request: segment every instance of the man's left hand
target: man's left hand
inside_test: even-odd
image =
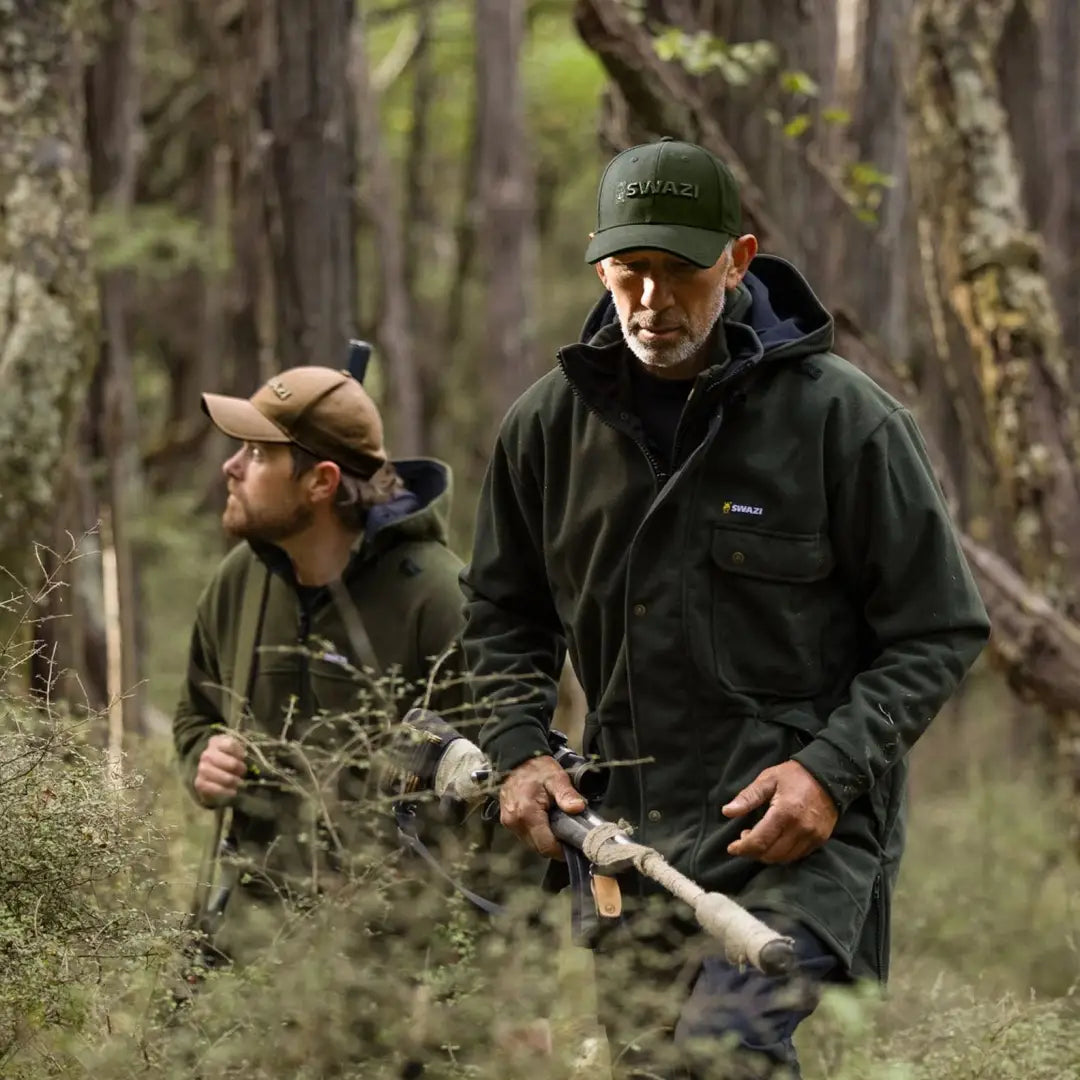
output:
[[[831,797],[811,773],[794,760],[766,769],[721,809],[728,818],[739,817],[767,803],[770,808],[753,829],[744,830],[739,839],[728,845],[727,853],[768,863],[789,863],[801,859],[821,846],[831,835],[838,818],[838,810]]]

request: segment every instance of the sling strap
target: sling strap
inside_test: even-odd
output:
[[[239,731],[251,698],[256,665],[255,658],[270,588],[270,572],[260,558],[253,557],[246,577],[237,633],[226,720],[227,731]],[[211,894],[218,871],[221,850],[229,807],[215,807],[212,837],[201,862],[189,919],[197,927],[209,912]]]

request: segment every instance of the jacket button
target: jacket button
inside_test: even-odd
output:
[[[659,822],[662,818],[662,812],[656,809],[651,809],[648,813],[647,817],[650,822]]]
[[[742,565],[745,561],[745,554],[740,551],[735,551],[732,555],[732,562],[738,565]]]
[[[633,605],[632,611],[635,616],[643,616],[646,612],[646,605],[642,603],[637,603]]]

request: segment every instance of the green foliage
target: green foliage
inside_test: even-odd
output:
[[[889,174],[882,171],[872,163],[857,161],[849,165],[843,178],[844,189],[856,215],[862,220],[868,223],[875,223],[886,190],[895,186],[895,178]]]
[[[817,98],[820,94],[820,89],[817,83],[805,72],[794,70],[782,72],[779,77],[779,85],[784,92],[793,96],[812,98]]]
[[[693,33],[670,27],[661,31],[655,38],[654,46],[659,57],[666,61],[677,61],[693,75],[702,75],[717,71],[729,84],[743,86],[772,70],[778,62],[778,54],[775,46],[768,41],[728,43],[723,39],[704,31]]]
[[[201,221],[178,212],[171,204],[142,204],[124,214],[108,210],[97,211],[90,222],[95,265],[99,271],[130,269],[154,278],[163,279],[174,277],[186,270],[200,270],[208,274],[221,274],[228,268],[229,254],[226,234],[221,230],[209,230]]]
[[[134,797],[140,783],[139,776],[111,777],[105,755],[86,743],[87,728],[31,702],[5,697],[0,703],[0,797],[5,811],[0,816],[0,961],[5,975],[0,982],[0,1067],[51,1028],[75,1033],[91,1024],[97,1003],[92,990],[104,966],[130,964],[153,953],[157,945],[148,930],[143,901],[144,885],[132,874],[161,837],[140,818]]]

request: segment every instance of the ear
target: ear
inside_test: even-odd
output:
[[[336,463],[329,461],[321,461],[308,471],[304,477],[306,492],[310,501],[316,503],[331,502],[340,484],[341,476],[340,468]]]
[[[746,234],[737,238],[732,246],[731,263],[725,282],[725,289],[733,289],[741,282],[758,250],[758,243],[756,237],[752,234]]]
[[[599,278],[605,289],[610,289],[606,277],[606,273],[603,264],[603,259],[594,264],[594,267]]]

